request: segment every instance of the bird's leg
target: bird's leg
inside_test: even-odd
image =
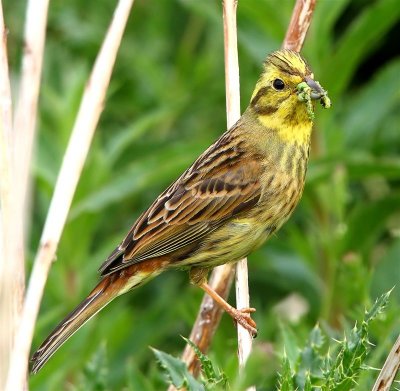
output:
[[[206,278],[208,271],[207,269],[192,268],[190,272],[190,279],[192,283],[198,286],[203,290],[223,309],[238,323],[246,329],[250,333],[252,337],[257,337],[257,330],[255,321],[251,318],[250,314],[256,311],[255,308],[249,308],[237,309],[232,306],[227,302],[214,290],[208,285]]]
[[[238,323],[242,326],[255,338],[257,334],[257,330],[255,321],[251,318],[250,313],[255,312],[255,308],[249,308],[237,309],[233,307],[228,303],[216,292],[209,286],[207,282],[201,282],[198,286],[202,289],[220,306]]]

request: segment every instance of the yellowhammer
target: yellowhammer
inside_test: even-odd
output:
[[[236,321],[255,334],[255,324],[248,314],[252,309],[238,310],[229,305],[208,286],[206,279],[208,271],[215,266],[244,258],[254,249],[258,247],[290,217],[302,194],[308,160],[313,117],[313,100],[320,100],[324,107],[330,107],[329,98],[318,82],[314,81],[312,72],[305,61],[298,53],[282,49],[269,55],[248,107],[238,122],[205,151],[136,221],[124,239],[103,264],[100,269],[102,279],[89,295],[55,329],[34,354],[32,371],[36,373],[62,344],[88,320],[116,297],[143,284],[168,269],[188,269],[191,281],[212,296]]]

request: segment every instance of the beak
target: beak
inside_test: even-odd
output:
[[[306,84],[311,88],[311,93],[310,95],[311,99],[317,100],[322,98],[322,97],[326,95],[326,92],[321,86],[318,82],[309,77],[306,77],[305,80]]]

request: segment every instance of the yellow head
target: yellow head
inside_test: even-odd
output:
[[[330,107],[329,98],[318,82],[314,81],[313,73],[306,62],[299,53],[288,50],[279,50],[269,55],[264,65],[264,71],[257,83],[251,99],[249,109],[253,111],[260,122],[269,129],[276,130],[284,141],[305,143],[309,140],[312,128],[313,116],[313,105],[310,101],[319,99],[324,107]]]

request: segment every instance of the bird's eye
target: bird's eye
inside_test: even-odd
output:
[[[285,84],[282,80],[277,78],[277,79],[274,80],[272,86],[273,84],[274,89],[278,90],[279,91],[283,90],[285,88]]]

